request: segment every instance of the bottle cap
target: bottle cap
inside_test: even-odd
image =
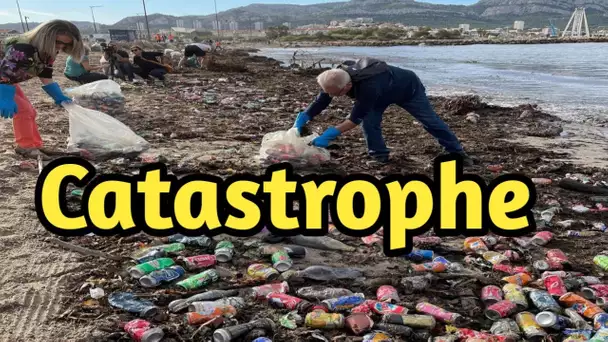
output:
[[[213,341],[216,342],[230,342],[232,338],[231,337],[230,333],[224,329],[217,329],[213,334]]]
[[[141,342],[158,342],[162,340],[164,336],[164,331],[160,328],[152,328],[144,333],[142,337]]]
[[[541,327],[546,328],[551,327],[557,323],[557,317],[554,313],[545,311],[536,315],[536,321]]]

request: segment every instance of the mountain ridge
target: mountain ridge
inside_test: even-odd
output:
[[[239,22],[239,29],[252,29],[255,21],[263,21],[265,27],[278,25],[284,22],[289,22],[294,26],[310,24],[327,24],[333,20],[353,19],[359,17],[371,17],[376,22],[397,22],[413,26],[452,27],[462,23],[469,23],[473,27],[482,27],[511,26],[514,20],[522,20],[526,22],[526,27],[546,27],[551,19],[558,27],[563,28],[576,7],[586,7],[590,26],[608,24],[608,0],[481,0],[471,5],[445,5],[433,4],[411,0],[352,0],[308,5],[280,4],[268,4],[256,3],[231,9],[218,13],[223,26],[232,21]],[[210,30],[216,14],[204,15],[174,16],[156,13],[148,16],[150,30],[166,29],[176,26],[176,20],[183,20],[185,27],[193,28],[195,21],[199,21],[203,28]],[[98,24],[98,30],[105,31],[110,28],[134,29],[138,22],[146,22],[142,17],[131,16],[124,18],[112,25]],[[93,23],[84,21],[75,22],[80,29],[87,33],[93,32]],[[0,24],[0,29],[4,28],[21,29],[21,23]],[[30,27],[38,24],[30,22]]]

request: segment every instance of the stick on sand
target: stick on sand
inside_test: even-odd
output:
[[[70,243],[60,240],[56,238],[52,237],[50,241],[65,248],[79,253],[84,255],[101,257],[104,258],[116,261],[122,261],[126,258],[123,257],[111,255],[103,252],[86,248],[79,246],[74,245]]]

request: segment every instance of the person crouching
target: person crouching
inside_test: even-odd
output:
[[[168,71],[166,67],[162,64],[156,61],[156,57],[162,57],[164,53],[158,52],[148,52],[144,51],[140,46],[133,46],[130,51],[135,55],[132,62],[140,68],[135,72],[144,79],[149,80],[149,75],[161,81],[165,82],[165,76]]]
[[[212,50],[212,47],[206,44],[198,43],[194,43],[186,46],[184,50],[184,54],[178,65],[178,69],[182,69],[188,58],[193,56],[197,56],[198,64],[203,68],[203,62],[205,57],[208,52]]]

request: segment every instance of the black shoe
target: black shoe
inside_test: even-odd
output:
[[[365,163],[369,166],[378,165],[378,166],[382,166],[387,164],[390,163],[390,160],[388,156],[376,157],[372,156],[371,160]]]
[[[463,159],[463,166],[466,167],[471,167],[475,165],[476,161],[472,158],[465,152],[463,151],[450,153],[446,151],[444,151],[435,158],[446,155],[453,154],[460,155]]]

